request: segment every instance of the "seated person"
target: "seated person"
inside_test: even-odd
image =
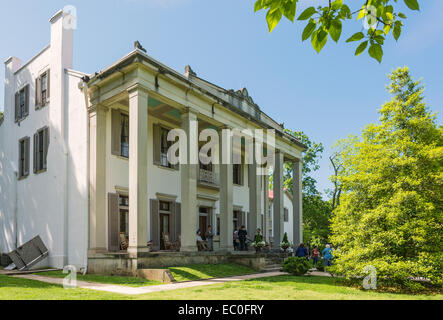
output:
[[[201,231],[199,229],[197,232],[197,242],[198,250],[201,251],[208,251],[209,249],[209,247],[206,241],[202,239],[201,235]]]

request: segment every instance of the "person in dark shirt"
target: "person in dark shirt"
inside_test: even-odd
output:
[[[296,252],[296,256],[299,257],[308,257],[309,255],[308,251],[302,242],[297,249]]]
[[[248,234],[246,229],[245,226],[241,226],[240,230],[238,231],[238,235],[240,243],[240,251],[244,251],[245,249],[245,244],[247,236],[247,234]]]

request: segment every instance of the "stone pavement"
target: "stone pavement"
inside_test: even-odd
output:
[[[201,286],[210,285],[229,282],[277,276],[288,274],[284,272],[269,272],[267,273],[262,273],[229,277],[223,278],[216,278],[204,280],[192,281],[150,286],[142,287],[131,287],[118,285],[106,284],[82,281],[77,281],[77,287],[82,288],[110,292],[119,294],[136,295],[162,291],[166,291]],[[58,285],[63,285],[63,278],[58,278],[35,275],[14,275],[14,277],[45,282]]]

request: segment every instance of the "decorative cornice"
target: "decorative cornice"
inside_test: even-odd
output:
[[[232,89],[227,91],[228,94],[236,97],[246,101],[255,107],[260,110],[259,106],[255,103],[253,99],[249,94],[247,88],[242,88],[242,89],[235,91]]]
[[[150,89],[138,83],[136,83],[127,89],[127,92],[130,94],[135,92],[136,91],[141,91],[147,94],[149,94]]]

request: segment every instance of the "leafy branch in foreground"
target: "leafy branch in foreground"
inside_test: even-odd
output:
[[[327,43],[328,35],[333,41],[338,42],[342,35],[343,23],[347,20],[351,20],[355,18],[363,21],[365,30],[357,32],[348,38],[346,42],[359,42],[355,54],[356,56],[360,55],[368,49],[369,55],[381,63],[383,55],[383,46],[387,37],[391,34],[396,41],[400,38],[404,24],[403,21],[407,18],[405,14],[397,10],[399,5],[398,0],[364,0],[363,5],[353,10],[344,2],[350,3],[350,0],[329,0],[329,4],[325,6],[309,7],[302,12],[297,19],[299,21],[308,21],[308,22],[302,33],[302,40],[304,41],[310,38],[313,48],[319,53]],[[266,19],[270,33],[277,26],[283,16],[294,23],[296,17],[298,0],[256,0],[254,8],[255,12],[262,10],[267,10]],[[407,7],[417,12],[420,8],[418,0],[403,0]]]

